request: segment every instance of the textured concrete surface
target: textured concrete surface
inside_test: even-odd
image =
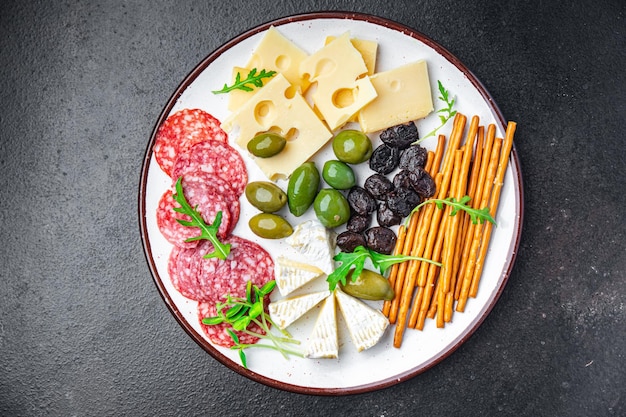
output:
[[[282,415],[405,416],[413,415],[626,416],[626,308],[626,227],[623,217],[626,204],[625,90],[626,78],[625,6],[622,1],[528,2],[502,1],[373,1],[231,2],[154,0],[150,2],[4,1],[0,4],[0,242],[0,416],[178,415]],[[479,330],[449,358],[420,376],[386,390],[341,398],[291,394],[255,383],[227,369],[203,351],[177,324],[154,287],[143,253],[137,221],[137,193],[142,159],[153,125],[171,93],[194,66],[212,50],[248,28],[284,15],[319,10],[348,10],[376,14],[413,27],[446,47],[471,69],[491,93],[506,117],[519,123],[516,139],[525,185],[525,222],[518,258],[504,294]]]

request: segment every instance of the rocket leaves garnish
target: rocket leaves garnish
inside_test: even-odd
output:
[[[182,225],[188,227],[198,227],[202,233],[198,236],[186,239],[187,242],[199,240],[208,240],[212,243],[214,250],[204,255],[204,258],[218,258],[222,260],[226,259],[230,252],[231,245],[222,243],[217,236],[218,231],[222,218],[222,211],[217,212],[215,219],[211,225],[207,225],[196,207],[192,207],[187,201],[184,195],[182,185],[182,177],[179,177],[176,183],[173,198],[182,207],[174,207],[173,210],[179,213],[189,216],[192,220],[175,219]]]
[[[271,331],[270,327],[279,328],[272,320],[269,314],[265,312],[266,297],[272,292],[276,285],[275,281],[271,280],[260,288],[248,281],[246,285],[246,297],[234,297],[230,294],[225,295],[225,301],[216,303],[217,316],[203,318],[201,322],[205,325],[212,325],[227,324],[231,327],[226,330],[231,337],[234,343],[231,349],[238,350],[240,359],[243,367],[247,369],[247,359],[244,349],[253,348],[265,348],[279,351],[287,359],[288,355],[303,356],[301,352],[293,349],[290,345],[298,345],[300,342],[292,338],[286,330],[280,330],[283,336],[278,336]],[[259,343],[247,344],[241,342],[236,331],[269,341],[271,344]],[[262,333],[252,331],[247,327],[254,323],[261,329]]]
[[[455,216],[459,210],[465,211],[470,217],[473,224],[481,223],[481,224],[487,221],[495,225],[496,224],[495,220],[490,213],[489,207],[485,207],[481,209],[477,209],[472,207],[467,204],[471,199],[471,197],[466,195],[457,201],[453,196],[445,199],[440,199],[434,198],[426,200],[414,208],[413,212],[417,211],[426,204],[433,203],[437,206],[438,209],[443,209],[444,204],[452,207],[450,214],[450,216]]]
[[[247,84],[251,84],[253,86],[258,88],[264,85],[263,78],[269,78],[273,77],[276,73],[276,71],[267,71],[263,68],[258,74],[256,68],[252,68],[248,73],[245,79],[241,80],[241,74],[239,71],[236,75],[233,85],[229,86],[226,83],[221,90],[211,91],[215,94],[220,94],[227,93],[234,90],[242,90],[248,92],[252,91],[255,89]]]
[[[440,129],[452,118],[457,114],[457,111],[453,109],[456,100],[453,96],[452,99],[448,90],[444,88],[443,84],[438,79],[438,89],[440,94],[438,99],[446,104],[447,106],[436,111],[441,114],[439,114],[440,125],[422,137],[422,138],[415,142],[416,144],[427,138],[431,136],[435,136],[436,132]]]
[[[389,255],[383,254],[362,246],[358,246],[351,252],[341,252],[334,256],[334,260],[342,263],[327,277],[330,291],[333,291],[338,283],[345,285],[348,274],[353,270],[351,277],[354,282],[363,270],[366,260],[369,259],[376,268],[378,268],[381,274],[394,264],[412,260],[422,261],[441,266],[440,263],[427,259],[419,257],[407,255]]]

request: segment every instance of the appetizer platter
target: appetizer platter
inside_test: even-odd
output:
[[[158,290],[177,321],[201,347],[228,368],[254,380],[287,391],[323,395],[340,395],[383,389],[418,375],[453,353],[486,318],[503,290],[515,260],[523,217],[523,190],[519,163],[513,142],[516,122],[506,121],[487,91],[466,67],[442,47],[415,30],[372,15],[330,12],[291,16],[253,28],[216,49],[185,78],[163,109],[146,150],[139,193],[140,225],[146,257]]]

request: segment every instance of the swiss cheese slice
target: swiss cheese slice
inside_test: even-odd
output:
[[[326,290],[284,299],[270,303],[268,309],[272,319],[280,329],[284,329],[300,318],[306,313],[330,295],[330,291]]]
[[[275,278],[277,286],[281,295],[285,296],[316,278],[324,274],[324,271],[315,266],[288,259],[283,256],[279,256],[276,261],[275,272],[276,278]]]
[[[226,132],[232,132],[237,125],[239,130],[236,142],[242,149],[247,149],[246,145],[257,134],[269,131],[273,131],[287,138],[288,142],[283,150],[278,154],[270,158],[256,158],[255,162],[269,179],[287,178],[299,166],[307,160],[329,141],[332,134],[314,112],[302,96],[293,90],[289,81],[280,73],[274,76],[264,87],[260,89],[236,111],[226,118],[221,125]]]
[[[421,60],[386,71],[373,74],[370,79],[379,95],[359,112],[358,119],[362,130],[366,133],[382,130],[393,126],[422,118],[433,111],[433,104],[426,60]]]
[[[362,77],[368,70],[359,51],[352,44],[347,32],[330,42],[312,55],[302,61],[300,68],[302,78],[309,78],[312,83],[317,83],[311,95],[315,106],[321,114],[332,131],[343,125],[364,106],[376,98],[377,93],[368,76]]]
[[[308,264],[313,265],[320,269],[327,274],[331,274],[334,270],[334,262],[333,258],[335,254],[334,239],[331,235],[331,231],[325,227],[317,220],[308,220],[297,225],[291,235],[286,238],[286,243],[293,247],[304,259]]]
[[[375,71],[377,54],[378,44],[376,41],[360,39],[356,38],[351,38],[350,41],[354,47],[358,50],[366,66],[368,75],[373,75]],[[328,36],[325,40],[325,45],[337,38],[334,36]]]
[[[337,323],[334,292],[325,298],[320,312],[318,316],[303,355],[308,358],[337,358],[339,349],[338,344],[338,336]]]
[[[389,324],[389,320],[379,311],[369,306],[356,298],[349,295],[338,289],[334,293],[350,334],[351,339],[358,351],[360,352],[373,346],[380,340]]]
[[[255,87],[248,84],[246,85],[254,89],[251,91],[245,91],[240,89],[236,89],[229,92],[229,97],[228,108],[232,113],[238,109],[248,100],[256,93],[259,87]],[[232,74],[231,83],[235,84],[238,74],[241,80],[244,80],[251,70],[246,68],[240,67],[234,67]],[[272,77],[268,77],[260,80],[260,81],[264,86]]]

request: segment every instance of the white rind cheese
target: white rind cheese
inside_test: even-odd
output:
[[[270,316],[280,329],[284,329],[297,320],[314,307],[330,295],[330,291],[321,291],[285,299],[270,303],[268,308],[269,310]]]
[[[358,352],[365,350],[375,345],[380,340],[389,324],[389,320],[379,311],[369,306],[356,298],[349,295],[338,289],[335,292],[337,303],[341,311],[349,331],[351,339]]]
[[[335,253],[333,242],[335,240],[330,237],[331,232],[326,228],[317,220],[308,220],[296,226],[292,234],[286,239],[286,243],[292,246],[299,254],[303,256],[308,263],[317,267],[327,274],[331,274],[335,267],[333,258]]]
[[[322,307],[304,352],[304,356],[308,358],[337,358],[339,349],[338,344],[338,336],[336,310],[334,293],[330,293],[325,299]]]
[[[312,94],[312,98],[316,107],[321,114],[331,130],[335,130],[343,125],[363,107],[376,98],[377,93],[368,76],[362,77],[367,74],[368,70],[361,54],[353,45],[349,37],[347,32],[334,39],[312,55],[302,61],[300,68],[302,78],[309,78],[312,83],[318,83]],[[352,94],[352,103],[344,101],[340,104],[337,99],[337,95],[345,95],[346,91]]]
[[[285,296],[316,278],[324,274],[324,271],[313,265],[306,264],[285,258],[284,256],[279,256],[276,261],[275,273],[277,286],[281,295]]]
[[[376,98],[359,112],[358,119],[362,130],[366,133],[382,130],[392,126],[423,118],[434,110],[426,61],[421,60],[386,71],[374,74],[370,78],[378,94]]]
[[[226,132],[231,133],[237,125],[239,130],[236,142],[241,149],[247,149],[247,143],[257,134],[269,131],[273,131],[287,138],[288,142],[283,150],[278,154],[270,158],[255,158],[256,163],[270,180],[289,177],[294,169],[306,161],[329,141],[332,134],[300,94],[294,91],[290,83],[280,72],[261,88],[235,112],[225,119],[221,126]]]

